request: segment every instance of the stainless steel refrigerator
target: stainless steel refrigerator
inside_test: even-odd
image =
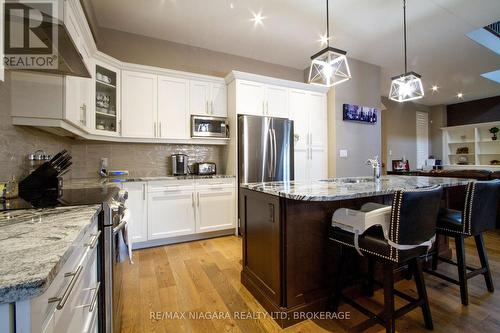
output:
[[[287,119],[244,115],[238,116],[238,161],[239,183],[263,182],[276,181],[285,181],[294,179],[294,142],[293,121]]]

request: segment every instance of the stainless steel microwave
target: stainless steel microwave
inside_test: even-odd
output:
[[[191,137],[203,137],[226,138],[229,136],[227,118],[217,117],[212,117],[192,115],[191,118]]]

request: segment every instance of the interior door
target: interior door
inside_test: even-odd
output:
[[[190,114],[199,115],[209,115],[210,86],[209,82],[202,81],[198,81],[190,80],[190,101],[189,105],[190,109]]]
[[[182,79],[163,76],[158,76],[158,121],[159,131],[158,136],[162,138],[175,139],[186,139],[190,138],[189,127],[190,116],[189,113],[189,81]]]
[[[266,114],[272,117],[287,118],[289,117],[288,106],[288,92],[286,88],[281,87],[277,86],[267,85],[266,88]]]
[[[148,193],[148,232],[149,240],[155,239],[159,239],[190,234],[195,233],[195,200],[193,191],[173,190],[167,190],[160,192]]]
[[[205,232],[235,228],[235,204],[236,196],[234,188],[222,187],[212,187],[208,189],[198,190],[197,195],[197,206],[198,216],[196,228],[196,233]]]
[[[122,78],[122,101],[122,134],[126,137],[154,138],[158,132],[156,127],[157,125],[157,76],[152,74],[146,73],[127,71],[123,71]]]
[[[236,89],[237,91],[237,99],[236,97],[237,105],[237,114],[255,115],[260,116],[264,115],[265,100],[265,89],[263,84],[254,82],[238,80]]]
[[[221,117],[227,117],[227,90],[225,84],[221,84],[211,83],[211,100],[210,111],[211,115]]]

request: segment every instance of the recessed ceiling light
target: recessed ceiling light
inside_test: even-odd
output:
[[[437,85],[433,85],[432,87],[432,91],[435,92],[437,92],[439,88]]]
[[[234,5],[231,1],[230,6],[231,7],[229,8],[234,9]]]
[[[457,98],[462,99],[463,97],[463,92],[462,94],[461,92],[457,94]]]
[[[253,18],[251,19],[254,23],[254,26],[261,25],[263,24],[263,19],[264,21],[265,17],[261,15],[263,14],[261,12],[257,13],[251,13],[253,14]]]

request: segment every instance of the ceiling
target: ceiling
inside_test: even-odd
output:
[[[301,69],[308,67],[310,56],[321,49],[320,36],[326,31],[325,12],[325,0],[91,0],[99,27],[114,29],[251,58]],[[456,95],[463,92],[463,101],[500,95],[500,85],[484,78],[480,74],[500,69],[500,56],[467,38],[464,34],[496,21],[500,18],[500,0],[407,0],[408,24],[408,68],[422,75],[426,96],[421,102],[427,105],[448,104],[460,102]],[[402,0],[330,0],[332,45],[347,51],[350,57],[381,66],[382,78],[382,94],[387,96],[391,77],[404,72],[402,34]],[[254,25],[252,13],[260,13],[264,18],[261,25]],[[436,94],[431,91],[432,84],[440,88]]]

